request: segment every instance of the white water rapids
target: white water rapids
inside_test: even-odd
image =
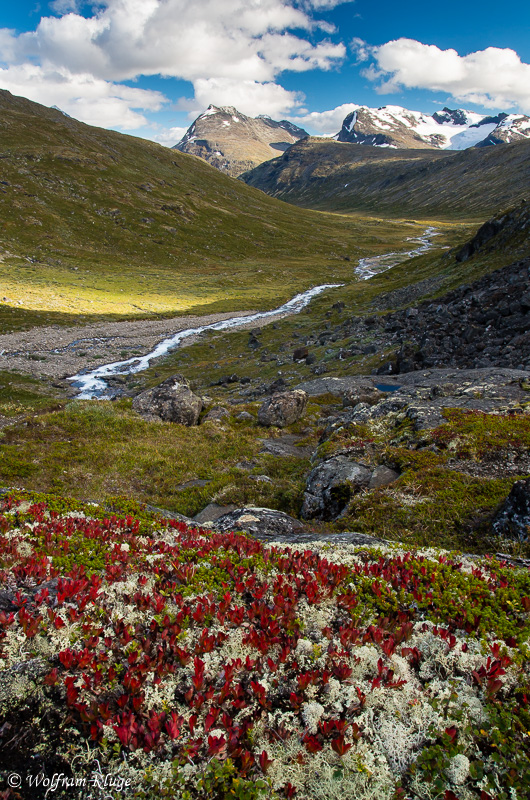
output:
[[[106,364],[88,372],[81,372],[67,379],[80,390],[77,399],[103,398],[108,388],[105,378],[114,376],[138,373],[148,368],[152,361],[165,355],[176,348],[186,338],[198,335],[206,331],[220,331],[238,328],[267,318],[298,313],[309,304],[312,299],[326,290],[341,287],[345,284],[325,284],[314,287],[299,294],[281,306],[270,311],[230,318],[219,322],[182,330],[158,343],[154,349],[144,355]],[[408,240],[417,244],[417,248],[404,252],[396,252],[361,259],[354,271],[357,277],[363,281],[408,259],[424,253],[433,247],[432,237],[438,235],[434,228],[428,228],[420,237],[412,237]]]

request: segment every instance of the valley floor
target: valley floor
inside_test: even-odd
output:
[[[165,319],[106,322],[68,327],[49,326],[0,335],[0,370],[16,370],[28,375],[57,379],[72,375],[84,369],[132,355],[148,353],[161,339],[186,328],[211,324],[233,317],[246,316],[254,311],[238,311],[229,313],[169,318]],[[270,317],[271,322],[282,317]]]

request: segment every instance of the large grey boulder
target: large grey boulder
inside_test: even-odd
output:
[[[305,526],[298,520],[282,512],[276,510],[258,507],[249,506],[243,508],[239,508],[224,515],[213,521],[211,526],[213,530],[222,532],[237,531],[243,531],[262,541],[288,540],[297,534],[305,531]]]
[[[347,456],[339,455],[323,462],[313,469],[307,479],[303,502],[301,515],[303,519],[310,519],[331,520],[337,518],[346,507],[352,495],[358,491],[368,486],[372,473],[367,467],[351,460]]]
[[[308,397],[305,391],[300,390],[291,390],[293,391],[279,392],[274,394],[263,403],[258,411],[258,423],[268,427],[272,426],[285,427],[295,422],[300,419],[306,409]]]
[[[514,484],[510,493],[497,513],[493,522],[493,528],[496,534],[505,538],[520,541],[527,541],[530,536],[530,478],[518,481]]]
[[[147,419],[158,419],[190,426],[197,424],[203,405],[203,400],[192,392],[187,381],[181,375],[176,375],[169,378],[159,385],[138,394],[133,400],[132,408]]]

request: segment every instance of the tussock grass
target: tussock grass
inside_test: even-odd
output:
[[[0,485],[21,485],[38,492],[68,492],[79,499],[101,501],[110,496],[126,496],[187,515],[194,515],[211,501],[270,505],[295,514],[300,508],[304,474],[309,470],[309,459],[299,458],[276,459],[259,455],[261,440],[272,433],[252,422],[240,422],[232,418],[221,425],[209,422],[190,428],[170,423],[146,421],[132,411],[129,400],[115,401],[75,401],[58,410],[26,418],[25,424],[5,429],[0,440]],[[256,462],[256,467],[250,472],[237,466],[241,462]],[[195,480],[208,482],[202,486],[182,486]],[[256,479],[264,474],[271,482]],[[309,419],[319,411],[313,406]],[[245,408],[255,411],[255,404]]]

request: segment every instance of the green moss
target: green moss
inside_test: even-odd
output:
[[[106,565],[106,543],[97,539],[85,537],[81,531],[76,531],[71,536],[65,537],[60,534],[56,534],[52,541],[44,542],[38,534],[30,537],[34,544],[36,555],[53,552],[52,561],[53,565],[61,574],[65,574],[76,566],[85,568],[87,574],[104,570]]]
[[[196,791],[201,796],[210,800],[256,800],[267,797],[271,800],[276,800],[279,796],[270,789],[269,785],[264,779],[248,780],[241,776],[230,758],[223,761],[212,759],[198,777],[193,779],[194,797]],[[172,776],[161,781],[157,778],[154,770],[147,771],[144,777],[144,786],[134,791],[133,797],[139,800],[158,800],[158,798],[179,798],[179,800],[191,800],[192,795],[185,786],[190,786],[190,779],[185,776],[178,761],[173,762]]]
[[[146,421],[132,411],[129,399],[115,402],[95,401],[70,403],[66,408],[32,418],[24,425],[7,429],[0,445],[0,485],[23,485],[32,491],[59,494],[63,493],[112,505],[110,498],[117,497],[120,505],[126,496],[132,513],[142,513],[145,503],[189,516],[194,515],[212,501],[249,503],[264,505],[294,513],[299,511],[305,475],[309,467],[308,459],[294,457],[282,459],[259,455],[263,430],[252,423],[242,423],[230,418],[221,425],[206,424],[189,428],[179,425]],[[259,465],[252,474],[236,465],[243,461],[255,461]],[[196,480],[206,481],[205,485],[185,485]],[[270,482],[257,480],[263,473],[270,477]]]
[[[444,410],[444,417],[449,421],[432,432],[432,438],[437,445],[448,449],[459,458],[470,459],[495,459],[501,450],[511,450],[522,454],[530,449],[530,414],[490,414],[477,411],[466,411],[448,408]]]
[[[40,411],[56,405],[59,393],[48,385],[36,379],[12,371],[0,371],[0,416],[9,417],[15,417],[24,413]]]
[[[489,521],[495,509],[509,493],[516,477],[499,479],[477,478],[439,466],[422,466],[407,469],[391,489],[378,489],[353,497],[346,514],[336,526],[343,530],[356,530],[389,539],[419,546],[434,545],[451,549],[471,550],[475,552],[495,551],[498,546],[489,532]],[[420,464],[431,459],[428,455]]]

